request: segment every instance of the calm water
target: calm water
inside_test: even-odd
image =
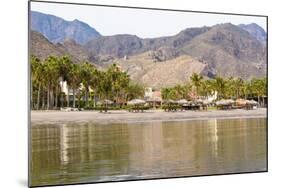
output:
[[[42,185],[75,183],[154,178],[184,176],[261,171],[266,170],[266,119],[261,118],[257,119],[248,119],[216,120],[168,122],[139,123],[131,124],[95,124],[91,123],[77,124],[44,125],[32,126],[32,145],[31,182],[33,186]]]

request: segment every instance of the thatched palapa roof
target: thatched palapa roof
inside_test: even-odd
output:
[[[146,102],[144,100],[140,99],[132,99],[134,100],[128,101],[128,105],[136,105],[145,104]]]

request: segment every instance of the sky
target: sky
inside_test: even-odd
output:
[[[31,2],[31,10],[53,15],[60,17],[68,21],[71,21],[77,19],[86,23],[97,30],[102,35],[106,36],[120,34],[129,34],[136,35],[142,38],[150,38],[174,35],[187,28],[194,27],[211,26],[223,23],[231,23],[236,25],[241,24],[246,24],[255,23],[261,26],[266,31],[266,17],[231,15],[220,14],[198,13],[190,12],[168,11],[150,10],[126,8],[91,6],[67,4],[48,3],[36,2]]]

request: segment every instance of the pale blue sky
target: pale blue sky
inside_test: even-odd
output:
[[[38,11],[43,13],[55,15],[69,21],[77,19],[90,25],[103,35],[128,34],[132,34],[144,38],[148,38],[174,35],[184,29],[191,27],[195,27],[210,26],[221,23],[243,24],[255,23],[266,29],[266,18],[264,17],[245,16],[235,15],[213,14],[199,13],[171,11],[145,10],[141,9],[119,8],[110,7],[90,6],[81,5],[61,4],[51,3],[31,2],[31,10]]]

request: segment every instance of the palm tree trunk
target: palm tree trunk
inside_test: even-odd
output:
[[[88,88],[87,86],[85,92],[86,106],[89,107],[88,93]]]
[[[94,90],[93,102],[93,106],[95,109],[96,105],[96,94]]]
[[[61,93],[60,100],[60,107],[64,108],[65,98],[66,97],[62,94]]]
[[[46,108],[45,107],[45,93],[43,89],[42,102],[42,109]]]
[[[59,88],[59,97],[60,107],[62,107],[63,109],[64,105],[64,95],[61,91],[61,88]]]
[[[37,95],[37,104],[36,109],[39,110],[40,100],[40,94],[41,86],[40,83],[38,88]]]
[[[70,105],[70,101],[69,88],[67,86],[67,107],[71,106]]]
[[[81,94],[79,94],[78,99],[78,106],[80,109],[81,98]]]
[[[56,86],[55,97],[55,108],[59,107],[58,106],[58,86]]]
[[[48,84],[47,97],[47,110],[49,110],[50,106],[50,87]]]
[[[49,109],[51,109],[52,111],[54,104],[54,99],[53,95],[54,97],[53,93],[53,89],[51,88],[50,87],[50,91],[49,95],[50,93],[50,98]]]
[[[73,88],[73,108],[77,107],[76,106],[76,91],[74,87]]]

